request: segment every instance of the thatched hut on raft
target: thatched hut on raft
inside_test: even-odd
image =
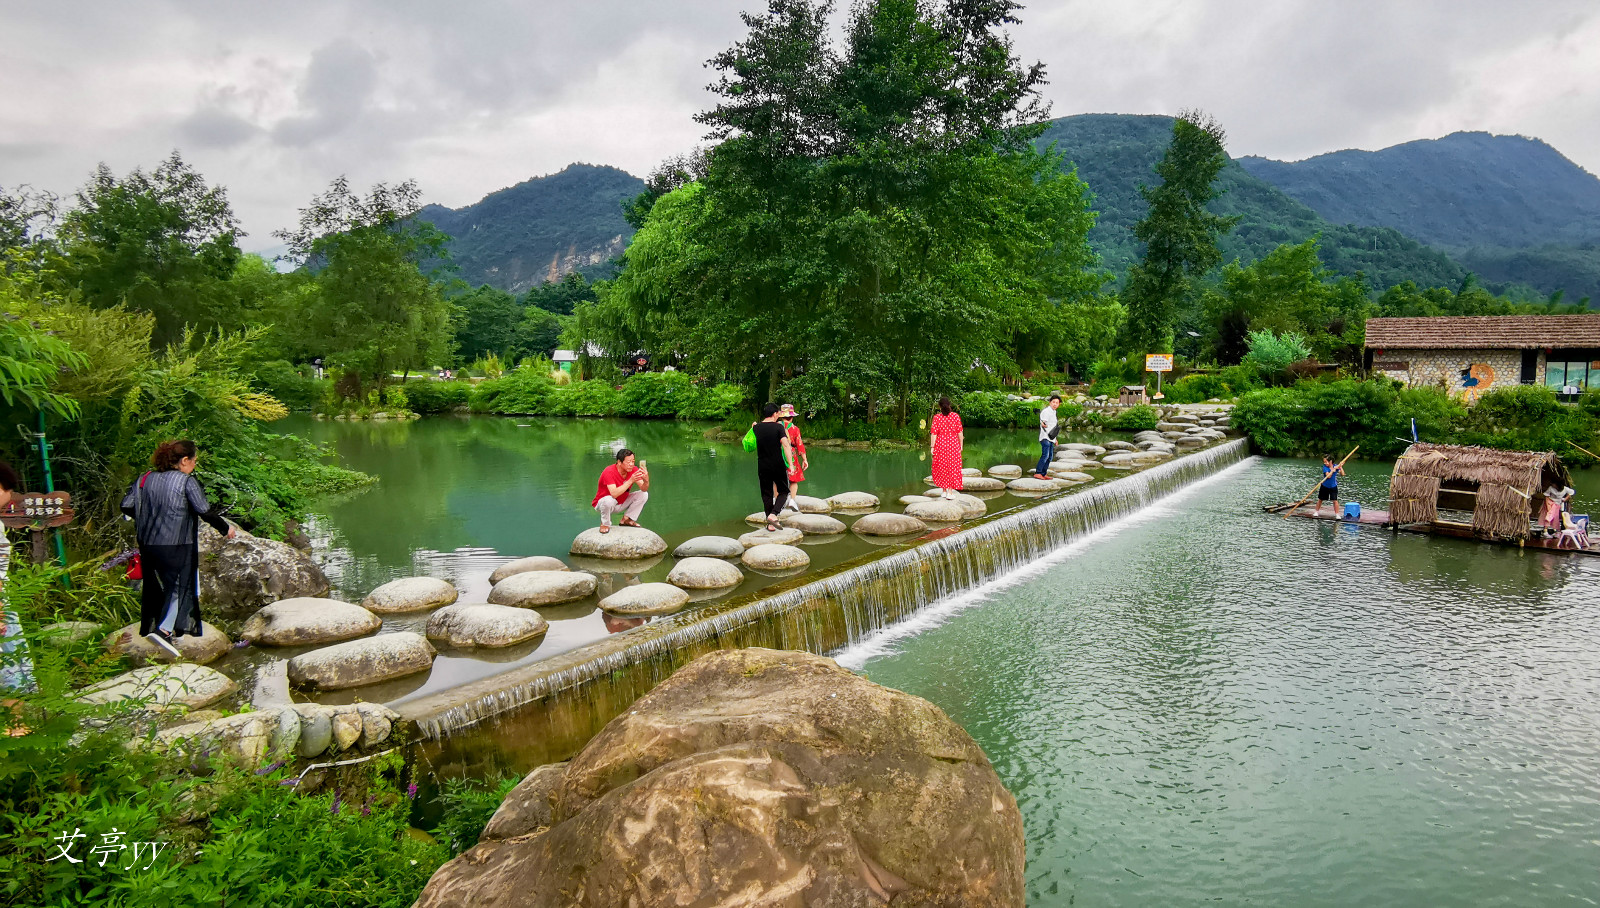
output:
[[[1481,447],[1415,443],[1396,462],[1390,485],[1390,520],[1400,526],[1424,523],[1448,526],[1453,522],[1439,520],[1439,509],[1471,512],[1470,530],[1479,537],[1520,541],[1530,536],[1530,525],[1542,500],[1540,491],[1549,485],[1567,486],[1570,474],[1554,453],[1501,450]]]

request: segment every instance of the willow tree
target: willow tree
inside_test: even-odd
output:
[[[1192,297],[1196,279],[1221,262],[1217,239],[1231,230],[1238,219],[1211,214],[1206,205],[1219,194],[1214,181],[1230,160],[1224,148],[1225,132],[1213,118],[1198,111],[1184,111],[1174,120],[1172,140],[1156,170],[1160,185],[1140,187],[1140,194],[1150,206],[1147,214],[1134,228],[1135,235],[1146,247],[1141,261],[1130,268],[1123,296],[1128,308],[1128,341],[1135,352],[1170,352],[1177,313]]]

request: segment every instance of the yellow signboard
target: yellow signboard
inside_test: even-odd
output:
[[[1165,372],[1172,371],[1173,367],[1173,354],[1147,354],[1145,361],[1145,371],[1154,372]]]

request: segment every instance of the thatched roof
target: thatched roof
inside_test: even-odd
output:
[[[1481,447],[1415,443],[1397,460],[1391,479],[1391,518],[1401,524],[1430,522],[1437,519],[1437,501],[1442,484],[1468,482],[1478,484],[1472,525],[1479,534],[1503,538],[1526,538],[1534,501],[1546,481],[1569,482],[1569,473],[1554,453],[1501,450]]]
[[[1502,349],[1579,348],[1600,346],[1600,312],[1571,315],[1389,317],[1371,318],[1365,324],[1365,347],[1376,350],[1445,349]]]

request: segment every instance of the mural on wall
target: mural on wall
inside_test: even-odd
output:
[[[1462,394],[1467,403],[1475,403],[1481,395],[1489,390],[1494,383],[1496,376],[1495,370],[1491,366],[1481,363],[1473,363],[1459,371]]]

